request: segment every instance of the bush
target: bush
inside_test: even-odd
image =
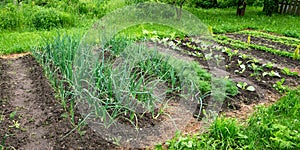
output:
[[[58,11],[50,8],[51,9],[43,9],[34,14],[32,21],[33,24],[36,29],[44,29],[48,30],[53,28],[68,27],[73,26],[73,21],[74,19],[69,14],[61,12]]]
[[[20,20],[20,14],[18,12],[18,6],[11,4],[7,4],[5,8],[0,11],[0,29],[5,29],[3,30],[9,29],[7,30],[16,29],[18,27],[19,27],[20,22],[21,18]]]

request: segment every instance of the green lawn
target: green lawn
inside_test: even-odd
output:
[[[245,16],[242,17],[236,16],[236,8],[218,9],[202,9],[188,8],[187,10],[191,12],[200,18],[204,23],[213,27],[215,33],[233,32],[249,28],[252,29],[261,30],[269,32],[273,32],[284,35],[300,38],[300,20],[299,22],[300,17],[298,16],[275,14],[271,17],[267,16],[262,13],[262,7],[247,7],[246,10]]]

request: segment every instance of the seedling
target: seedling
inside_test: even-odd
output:
[[[281,77],[279,73],[272,70],[271,72],[265,72],[261,75],[265,76],[268,75],[272,77]]]
[[[17,121],[13,120],[13,125],[9,126],[11,128],[15,127],[16,129],[20,129],[20,123]]]
[[[288,67],[287,69],[286,67],[282,69],[281,72],[289,76],[298,76],[298,72],[292,72]]]
[[[208,29],[211,35],[215,35],[213,34],[213,30],[212,26],[209,26]]]
[[[243,61],[238,60],[238,64],[239,66],[242,65]]]
[[[251,37],[252,36],[248,35],[247,44],[249,44],[250,46],[251,41]]]
[[[255,76],[259,74],[259,72],[263,70],[262,67],[257,66],[255,63],[250,64],[252,65],[248,65],[249,67],[250,68],[255,72],[252,74],[251,75]]]
[[[251,92],[255,91],[255,88],[252,86],[247,86],[249,85],[245,82],[238,82],[237,85],[237,87],[243,90],[251,91]]]
[[[241,54],[243,55],[238,56],[243,59],[248,59],[246,58],[250,57],[245,54]]]
[[[10,113],[9,117],[12,121],[14,119],[16,115],[16,111],[12,111],[14,112]]]
[[[280,79],[282,80],[276,82],[276,84],[273,84],[273,88],[274,88],[281,93],[285,92],[287,89],[287,88],[288,87],[284,86],[283,85],[285,81],[285,78]]]
[[[299,58],[299,55],[300,43],[295,50],[293,54],[293,59],[295,60]]]
[[[234,50],[232,51],[231,49],[225,48],[225,51],[222,52],[226,52],[229,57],[229,61],[230,60],[232,59],[232,56],[237,56],[238,54],[238,50]]]
[[[262,65],[265,67],[266,67],[270,69],[274,67],[272,66],[276,65],[270,62],[267,63]]]
[[[241,71],[237,70],[235,70],[235,72],[242,73],[244,73],[245,69],[246,71],[246,66],[243,64],[239,65],[239,66],[242,70]]]

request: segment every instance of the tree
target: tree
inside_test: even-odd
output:
[[[237,6],[238,4],[237,11],[237,15],[240,16],[244,16],[246,7],[246,1],[244,0],[238,0]]]
[[[264,0],[263,12],[264,12],[267,14],[265,15],[272,16],[272,13],[277,11],[278,10],[278,6],[279,0]]]
[[[187,0],[162,0],[162,2],[163,2],[177,6],[179,6],[179,10],[176,6],[176,10],[177,18],[178,19],[180,20],[182,15],[182,8],[184,4],[186,1]]]

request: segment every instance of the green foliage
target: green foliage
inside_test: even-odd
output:
[[[286,96],[282,97],[278,102],[269,107],[260,106],[255,113],[251,116],[247,122],[247,126],[239,124],[233,119],[228,119],[221,117],[215,120],[211,125],[207,133],[191,136],[185,136],[178,134],[172,139],[166,142],[168,149],[239,149],[300,149],[300,123],[299,119],[300,111],[300,87],[296,90],[288,92]]]
[[[17,6],[12,4],[8,4],[7,6],[0,10],[0,30],[3,29],[7,30],[8,29],[10,30],[15,29],[20,26],[21,19],[20,17],[20,13],[18,12],[18,8]]]
[[[150,0],[125,0],[125,4],[127,4],[128,5],[141,3],[149,1]]]
[[[300,49],[300,43],[295,50],[293,54],[293,59],[295,60],[299,59],[300,51],[299,53]]]
[[[264,32],[252,30],[242,30],[244,31],[240,31],[237,33],[245,34],[257,37],[259,37],[271,40],[275,42],[277,42],[283,44],[293,46],[297,46],[299,42],[300,44],[300,39],[288,37],[277,35],[271,34]]]
[[[272,16],[272,14],[278,10],[275,9],[278,9],[278,0],[264,0],[264,4],[263,2],[264,6],[263,11],[267,14],[265,15],[271,16]]]
[[[286,51],[279,50],[267,47],[266,46],[262,46],[254,44],[248,44],[245,42],[241,42],[243,41],[233,39],[219,35],[217,37],[217,41],[222,44],[228,44],[236,48],[247,49],[250,47],[251,48],[257,50],[259,50],[274,54],[281,56],[292,58],[294,57],[294,54],[290,52]]]
[[[245,16],[241,17],[236,16],[236,7],[221,9],[216,8],[210,9],[205,9],[190,7],[185,8],[195,15],[208,26],[212,26],[215,34],[219,33],[223,33],[239,31],[245,29],[253,29],[265,31],[270,32],[274,32],[283,35],[286,31],[291,30],[290,26],[294,27],[293,31],[299,35],[300,33],[300,28],[297,28],[300,26],[299,17],[295,16],[289,16],[277,14],[274,14],[272,18],[264,15],[261,11],[262,7],[247,7]],[[286,24],[282,24],[283,21]]]
[[[240,142],[242,142],[245,138],[246,140],[247,136],[242,134],[241,129],[241,127],[237,124],[236,120],[232,119],[227,119],[222,117],[217,119],[216,119],[211,126],[209,132],[209,137],[213,139],[214,141],[212,145],[218,149],[236,149],[242,146]]]
[[[300,38],[300,36],[299,32],[298,32],[295,30],[288,30],[284,32],[283,35],[286,36],[291,37]]]
[[[54,9],[43,9],[34,14],[32,21],[35,28],[38,29],[44,29],[49,30],[49,29],[65,27],[69,27],[73,26],[74,19],[70,16],[72,15],[66,13],[60,12]]]
[[[293,91],[289,92],[286,96],[283,97],[276,103],[269,108],[262,108],[264,107],[259,108],[257,112],[250,118],[249,123],[249,135],[251,135],[251,139],[253,143],[255,142],[257,147],[273,149],[300,149],[299,141],[300,131],[299,133],[300,125],[299,117],[300,111],[300,89]]]

